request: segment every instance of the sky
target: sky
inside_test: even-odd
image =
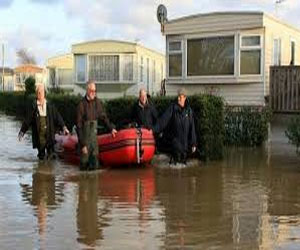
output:
[[[295,0],[0,0],[0,44],[4,44],[4,59],[5,66],[14,67],[18,65],[17,50],[24,48],[36,58],[38,66],[45,66],[47,58],[71,52],[71,44],[94,40],[109,39],[136,42],[140,42],[143,46],[165,53],[165,40],[160,31],[160,25],[157,20],[156,13],[159,4],[164,4],[167,8],[167,16],[169,20],[185,16],[216,11],[263,11],[295,26],[300,29],[300,0]],[[0,55],[2,67],[2,49]],[[275,1],[283,1],[277,5]]]

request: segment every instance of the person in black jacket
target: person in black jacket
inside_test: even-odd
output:
[[[158,114],[156,109],[153,104],[149,101],[146,90],[142,88],[139,92],[139,98],[138,100],[133,107],[131,118],[132,118],[132,122],[136,123],[138,127],[143,127],[148,129],[152,129],[157,120],[158,116]]]
[[[54,105],[47,101],[45,97],[45,90],[44,85],[38,84],[36,88],[36,100],[32,103],[31,108],[27,114],[27,116],[23,123],[19,132],[18,137],[19,141],[21,141],[24,135],[31,126],[32,132],[32,140],[33,148],[38,148],[38,157],[41,161],[45,158],[45,154],[47,151],[47,156],[48,158],[52,156],[54,152],[55,134],[57,127],[63,130],[64,134],[68,134],[69,132],[63,121],[62,117],[56,109]]]
[[[187,101],[187,98],[185,89],[180,89],[178,92],[177,102],[172,103],[167,109],[164,113],[159,119],[157,123],[154,127],[154,132],[157,133],[162,132],[165,128],[169,128],[166,131],[170,139],[171,155],[170,164],[174,161],[175,165],[178,162],[185,163],[189,152],[195,153],[196,149],[196,137],[194,121],[193,112]]]

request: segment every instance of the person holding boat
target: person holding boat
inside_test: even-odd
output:
[[[58,127],[63,130],[64,134],[68,134],[69,132],[61,116],[57,110],[54,105],[47,101],[45,97],[45,89],[43,84],[38,84],[36,87],[36,98],[33,102],[29,111],[23,123],[19,132],[18,137],[19,141],[21,141],[24,135],[31,126],[32,132],[32,140],[33,148],[38,148],[38,158],[41,160],[45,159],[45,157],[49,158],[53,158],[54,154],[55,134],[57,126]]]
[[[186,163],[187,157],[189,153],[194,153],[196,150],[196,146],[197,142],[195,128],[193,113],[188,101],[187,98],[186,90],[182,88],[178,90],[177,101],[171,104],[163,114],[158,120],[153,129],[156,134],[165,130],[164,137],[168,138],[164,141],[168,141],[169,146],[171,153],[170,163]]]
[[[77,113],[76,124],[79,144],[80,154],[80,170],[93,170],[98,168],[98,152],[97,131],[98,119],[102,120],[107,128],[111,131],[112,136],[115,136],[117,132],[113,124],[109,120],[104,110],[100,101],[96,96],[96,86],[95,81],[88,81],[86,85],[86,94],[80,102],[77,108]]]
[[[148,129],[152,129],[158,118],[158,114],[156,109],[154,105],[149,100],[147,95],[147,91],[143,88],[141,88],[139,92],[139,98],[133,107],[132,112],[131,118],[134,123],[139,127],[143,127]]]

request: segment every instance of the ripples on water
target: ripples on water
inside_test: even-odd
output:
[[[299,159],[295,154],[294,149],[282,137],[282,129],[276,127],[272,130],[273,140],[268,146],[256,149],[227,149],[224,161],[196,164],[192,164],[186,168],[169,168],[164,161],[156,161],[153,167],[103,170],[85,173],[79,172],[76,166],[69,165],[59,160],[51,162],[37,162],[36,151],[31,148],[30,136],[26,136],[25,140],[19,143],[16,138],[21,123],[1,114],[0,119],[0,139],[1,143],[0,160],[0,249],[151,249],[300,249],[300,172]]]

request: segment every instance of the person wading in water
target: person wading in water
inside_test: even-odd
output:
[[[45,89],[43,84],[38,84],[36,87],[36,98],[33,102],[29,111],[23,123],[19,132],[18,137],[19,141],[21,141],[24,135],[31,126],[32,132],[32,140],[33,148],[38,148],[38,157],[41,161],[47,156],[48,159],[53,158],[54,154],[54,150],[55,138],[56,126],[63,130],[64,134],[68,134],[69,132],[60,114],[56,109],[54,105],[47,101],[45,97]]]
[[[109,130],[111,131],[112,136],[115,136],[117,132],[113,124],[111,124],[102,106],[100,100],[96,96],[96,85],[94,81],[88,81],[86,85],[86,94],[80,102],[77,108],[77,115],[76,122],[78,138],[79,142],[80,154],[80,170],[93,170],[99,168],[98,159],[98,154],[97,131],[98,119],[101,119]]]

